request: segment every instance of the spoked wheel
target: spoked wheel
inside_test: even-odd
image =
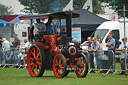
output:
[[[45,70],[45,54],[43,48],[39,45],[34,45],[32,46],[31,46],[28,52],[27,59],[27,65],[29,73],[32,77],[41,77],[43,74]]]
[[[85,54],[82,53],[78,55],[79,61],[77,63],[77,67],[75,71],[75,72],[77,76],[77,77],[82,78],[86,77],[86,76],[88,72],[88,65],[87,58]]]
[[[63,78],[65,75],[66,69],[66,64],[67,66],[66,61],[66,60],[64,56],[65,55],[59,54],[57,54],[54,58],[53,65],[53,69],[54,75],[58,78]]]

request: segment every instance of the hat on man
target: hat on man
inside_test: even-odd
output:
[[[18,36],[18,34],[14,33],[13,36]]]

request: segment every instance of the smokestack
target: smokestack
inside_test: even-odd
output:
[[[66,25],[67,33],[67,37],[72,37],[72,13],[71,12],[67,12],[66,15]]]

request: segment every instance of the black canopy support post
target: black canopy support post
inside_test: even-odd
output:
[[[62,31],[61,26],[61,14],[59,18],[60,24],[60,32],[62,32],[61,29]]]
[[[33,21],[34,20],[30,19],[30,31],[29,38],[30,40],[28,41],[33,41],[32,35],[33,37],[32,33],[33,34],[32,32],[33,28],[32,30]]]
[[[67,37],[70,37],[71,39],[72,35],[72,13],[71,12],[67,12],[66,15],[66,25]]]

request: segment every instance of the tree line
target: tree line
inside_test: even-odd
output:
[[[32,13],[30,14],[37,13],[39,14],[42,13],[55,12],[62,11],[63,8],[68,4],[70,0],[17,0],[21,3],[20,4],[24,6],[24,9],[20,10],[25,13]],[[101,14],[105,13],[104,8],[109,6],[110,8],[115,10],[115,12],[119,13],[120,16],[123,13],[118,12],[118,10],[123,9],[123,5],[125,2],[127,11],[128,9],[128,0],[114,0],[114,2],[111,1],[113,0],[92,0],[93,2],[93,13],[96,14]],[[73,0],[73,6],[74,10],[77,10],[82,9],[83,6],[87,0]],[[9,12],[6,9],[8,8],[5,6],[0,4],[0,15],[7,14],[15,13],[13,11]],[[103,3],[106,3],[104,6]],[[127,12],[126,15],[127,16],[128,16]]]

